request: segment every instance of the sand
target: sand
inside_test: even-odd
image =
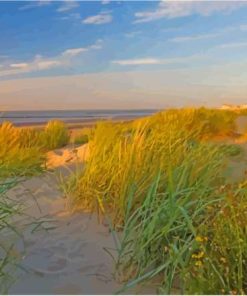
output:
[[[16,248],[21,257],[20,264],[21,268],[16,269],[13,274],[16,281],[9,290],[9,294],[113,294],[122,287],[122,283],[118,282],[114,276],[114,261],[105,250],[109,250],[114,257],[116,253],[116,245],[108,226],[99,224],[95,214],[83,213],[70,213],[66,207],[66,199],[59,189],[58,173],[66,177],[69,171],[78,160],[83,161],[87,152],[87,145],[75,149],[71,147],[50,152],[48,156],[49,168],[54,170],[21,182],[7,193],[9,197],[20,202],[25,208],[25,217],[18,217],[18,226],[24,233],[24,239],[19,239],[16,243]],[[131,293],[154,294],[156,289],[152,286],[131,291]]]
[[[52,169],[64,166],[71,166],[71,164],[73,164],[87,160],[89,153],[89,149],[88,144],[84,144],[86,145],[78,146],[76,147],[72,145],[62,149],[58,149],[51,151],[50,150],[47,154],[47,159],[46,166],[48,169]]]

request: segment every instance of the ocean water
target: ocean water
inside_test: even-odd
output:
[[[147,116],[153,114],[159,110],[74,110],[62,111],[58,110],[56,111],[52,110],[50,111],[10,111],[0,112],[0,123],[5,121],[9,121],[17,125],[43,124],[50,120],[55,119],[61,120],[68,123],[89,122],[104,119],[110,119],[114,120],[118,119],[120,120],[129,119]]]

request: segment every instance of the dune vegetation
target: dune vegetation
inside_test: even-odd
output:
[[[38,170],[39,171],[41,170],[44,159],[44,154],[41,150],[39,139],[37,132],[31,129],[19,129],[13,126],[11,123],[5,122],[0,127],[0,177],[5,177],[19,175],[23,175],[32,174]]]
[[[20,258],[17,252],[15,252],[14,243],[16,239],[21,237],[21,234],[17,231],[16,227],[13,223],[12,219],[18,215],[22,215],[22,209],[20,204],[8,198],[6,194],[7,191],[17,184],[16,180],[9,181],[1,181],[0,186],[0,234],[1,238],[0,243],[0,293],[5,295],[8,291],[9,286],[10,287],[14,280],[12,272],[16,267]],[[7,233],[11,233],[11,240],[6,240],[5,236]]]
[[[200,109],[171,110],[128,123],[98,123],[89,142],[90,156],[80,177],[76,179],[70,193],[70,203],[72,208],[87,210],[95,210],[102,215],[111,219],[113,227],[121,232],[118,250],[117,275],[125,279],[125,289],[147,280],[155,280],[158,284],[159,293],[171,293],[175,287],[180,293],[201,294],[247,294],[247,238],[246,234],[247,184],[245,176],[237,182],[229,182],[226,177],[226,170],[230,158],[240,154],[242,149],[233,144],[222,143],[222,139],[230,138],[234,140],[241,136],[236,133],[235,119],[239,115],[231,111]]]
[[[56,120],[48,122],[44,130],[37,130],[33,128],[18,128],[9,122],[5,122],[0,125],[0,177],[17,176],[22,176],[36,174],[44,169],[45,161],[45,153],[49,150],[60,148],[67,144],[69,141],[69,133],[67,128],[64,123]]]
[[[46,149],[51,150],[55,149],[60,148],[68,144],[70,137],[69,132],[64,122],[57,120],[53,120],[48,122],[43,132],[42,131],[40,135],[41,145]]]
[[[69,140],[68,131],[64,124],[57,121],[53,121],[48,123],[44,131],[41,131],[30,128],[18,128],[9,122],[5,122],[0,125],[0,238],[0,294],[7,293],[9,287],[15,279],[12,276],[13,269],[17,268],[20,257],[15,250],[15,244],[16,239],[21,238],[22,234],[18,231],[14,222],[17,216],[23,216],[23,210],[22,205],[18,202],[10,199],[7,194],[8,190],[15,186],[19,181],[20,177],[23,178],[41,173],[45,168],[46,152],[51,149],[58,148],[68,143]],[[6,235],[12,239],[6,240],[4,235]]]
[[[119,234],[117,248],[116,276],[123,281],[123,290],[151,280],[155,282],[159,293],[170,293],[174,292],[194,294],[247,294],[247,288],[247,227],[247,182],[244,174],[239,180],[229,180],[228,174],[230,161],[244,154],[243,148],[238,142],[244,143],[246,135],[237,133],[236,118],[245,114],[231,111],[200,109],[167,110],[145,118],[123,123],[103,122],[99,123],[92,129],[83,129],[71,139],[66,124],[56,120],[48,123],[43,131],[30,128],[18,128],[7,122],[0,125],[0,236],[10,229],[16,232],[11,218],[22,213],[19,205],[8,199],[6,191],[15,185],[19,178],[40,173],[46,168],[46,151],[62,147],[70,142],[77,144],[84,144],[88,142],[89,155],[83,168],[68,180],[68,202],[72,209],[96,211],[103,218],[107,218],[111,225]],[[11,268],[15,267],[16,259],[11,244],[7,245],[0,242],[0,283],[9,283]]]
[[[88,142],[92,135],[92,128],[82,128],[74,137],[72,140],[73,143],[77,145],[77,144],[81,144],[80,145],[88,143]]]

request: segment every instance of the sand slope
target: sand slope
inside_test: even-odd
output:
[[[48,169],[52,169],[63,166],[70,165],[79,161],[80,162],[84,162],[88,157],[89,153],[89,149],[88,144],[87,144],[77,147],[72,147],[74,146],[64,148],[62,149],[57,149],[53,151],[48,152],[47,155],[47,161],[46,165]]]
[[[10,290],[10,294],[111,294],[120,286],[113,278],[114,266],[113,261],[103,248],[115,248],[114,242],[108,228],[98,224],[96,216],[83,213],[73,215],[67,212],[65,206],[66,200],[58,189],[58,184],[55,171],[46,173],[42,176],[34,177],[21,183],[8,192],[8,196],[13,199],[20,201],[25,208],[25,214],[31,216],[19,218],[18,224],[20,228],[25,229],[24,236],[25,248],[21,240],[17,243],[19,251],[25,252],[21,265],[27,271],[21,270],[16,271],[17,280]],[[65,149],[60,155],[53,151],[55,158],[49,157],[50,162],[49,167],[53,166],[57,167],[62,164],[75,161],[75,158],[71,159],[72,153],[69,149]],[[70,160],[66,161],[69,156]]]
[[[104,249],[110,249],[113,255],[116,247],[113,237],[108,227],[99,224],[96,216],[86,213],[81,213],[71,214],[66,209],[66,200],[58,188],[58,182],[56,174],[61,172],[65,175],[67,171],[60,165],[65,164],[68,166],[75,163],[76,159],[70,157],[75,154],[68,148],[49,153],[50,167],[56,167],[55,172],[48,172],[40,176],[34,177],[22,182],[8,192],[9,197],[19,201],[25,208],[25,213],[30,216],[19,218],[18,223],[20,229],[24,230],[24,242],[20,239],[17,243],[17,247],[20,253],[23,257],[20,263],[23,269],[17,269],[14,275],[18,279],[10,289],[9,294],[114,294],[122,285],[114,279],[114,263],[112,258]],[[152,287],[138,292],[148,294],[156,292]],[[84,156],[85,147],[81,151]],[[66,162],[67,156],[71,159]],[[138,291],[132,291],[133,294]]]
[[[26,213],[33,217],[21,220],[21,224],[32,223],[25,232],[25,252],[26,254],[21,263],[28,272],[20,271],[17,272],[19,279],[10,290],[10,294],[83,294],[112,293],[117,287],[112,275],[113,267],[111,258],[104,252],[103,247],[114,247],[113,241],[107,228],[102,226],[98,225],[95,217],[88,214],[79,214],[69,215],[64,209],[65,200],[61,196],[59,192],[50,181],[49,175],[39,178],[33,178],[21,184],[8,193],[10,197],[18,197],[27,206]],[[19,249],[24,250],[23,244],[19,241]]]

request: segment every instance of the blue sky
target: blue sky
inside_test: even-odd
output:
[[[104,1],[18,1],[0,2],[0,28],[1,32],[0,53],[0,109],[33,109],[118,108],[159,108],[171,106],[205,105],[214,106],[224,103],[247,103],[247,1],[176,1],[172,0],[158,1]]]

